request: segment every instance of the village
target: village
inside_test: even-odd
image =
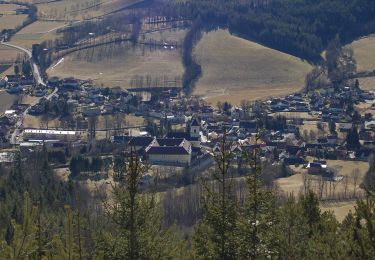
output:
[[[375,149],[375,93],[361,90],[358,81],[352,86],[333,87],[289,95],[256,102],[243,101],[239,107],[226,102],[211,106],[199,97],[187,97],[179,88],[141,88],[124,90],[120,88],[102,88],[91,85],[89,81],[83,81],[72,78],[60,79],[56,77],[49,78],[45,85],[35,86],[32,78],[19,75],[10,75],[1,81],[1,87],[11,94],[34,96],[35,100],[32,105],[24,105],[20,99],[0,117],[2,146],[6,151],[19,145],[21,153],[25,156],[45,148],[56,160],[55,169],[67,168],[72,176],[84,175],[90,172],[89,176],[106,180],[108,176],[104,168],[108,155],[133,149],[139,154],[140,158],[158,170],[172,167],[184,171],[204,172],[214,165],[215,153],[220,153],[221,140],[226,139],[230,144],[231,153],[237,162],[241,159],[242,154],[257,149],[268,163],[296,169],[296,172],[289,170],[289,174],[303,171],[312,176],[319,176],[330,181],[342,181],[343,177],[338,170],[328,164],[326,160],[357,161],[366,162]],[[100,160],[99,166],[95,167],[94,174],[89,162],[84,166],[72,165],[80,164],[79,160],[89,161]],[[24,126],[25,117],[37,118],[40,125]],[[3,154],[2,161],[9,164],[16,157]],[[136,122],[128,122],[127,118],[137,118]],[[241,172],[241,166],[238,162],[237,171]]]

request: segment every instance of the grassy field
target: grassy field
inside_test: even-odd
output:
[[[354,51],[355,57],[357,61],[358,71],[364,70],[375,70],[375,51],[374,53],[375,45],[375,35],[365,37],[353,42],[351,45]]]
[[[351,210],[351,212],[354,212],[355,209],[354,208],[356,204],[356,201],[349,201],[347,202],[335,202],[325,203],[321,203],[320,207],[321,211],[326,212],[324,211],[329,211],[333,212],[336,218],[339,222],[342,222]]]
[[[103,15],[127,6],[130,4],[137,2],[137,0],[64,0],[60,1],[43,3],[37,5],[38,9],[38,16],[42,19],[51,20],[55,19],[68,21],[75,20],[89,19],[95,17]]]
[[[22,23],[26,20],[27,16],[28,15],[4,15],[0,17],[0,31],[4,29],[14,29],[18,26],[22,25]]]
[[[305,76],[312,68],[309,64],[294,57],[265,47],[229,34],[227,31],[219,30],[204,35],[202,39],[197,45],[194,53],[199,64],[201,64],[203,69],[203,76],[198,82],[194,93],[203,96],[210,102],[214,104],[218,101],[223,101],[227,100],[237,104],[244,99],[252,100],[265,98],[271,96],[276,96],[283,95],[297,91],[303,87]]]
[[[29,34],[42,34],[52,32],[62,27],[67,24],[63,22],[57,22],[41,21],[37,21],[24,28],[19,32],[18,31],[18,35]]]
[[[335,194],[343,194],[347,189],[347,194],[349,195],[353,194],[355,188],[357,194],[364,191],[358,186],[362,182],[369,167],[368,162],[340,161],[342,160],[327,160],[328,167],[337,171],[339,176],[343,176],[347,178],[348,182],[346,184],[344,180],[332,183],[332,187],[335,186]],[[276,182],[282,192],[286,194],[293,194],[294,196],[298,196],[303,193],[304,185],[304,176],[307,172],[306,169],[302,169],[301,167],[296,167],[292,166],[291,169],[295,174],[289,177],[278,179]],[[353,209],[355,202],[351,201],[346,202],[332,203],[333,202],[326,203],[322,203],[321,210],[327,211],[329,210],[333,211],[339,220],[343,219],[349,211]],[[313,191],[317,191],[318,181],[315,181],[316,177],[311,175],[311,182],[310,186]],[[358,181],[356,186],[354,183],[354,170],[358,170]],[[323,194],[329,189],[329,182],[326,182],[326,189]],[[309,158],[310,162],[313,158]]]
[[[363,78],[359,79],[360,85],[362,89],[366,90],[375,91],[375,77],[371,77],[367,78]]]
[[[22,6],[15,4],[0,4],[0,16],[1,14],[8,15],[15,15],[16,13],[16,9],[23,8]]]
[[[66,23],[60,22],[37,21],[22,29],[22,30],[12,37],[11,42],[12,43],[26,48],[31,49],[33,44],[41,43],[43,41],[56,39],[59,36],[55,33],[57,29],[63,27]]]
[[[96,85],[108,87],[120,86],[124,88],[129,88],[132,79],[141,76],[145,78],[149,76],[153,79],[159,79],[160,83],[164,77],[172,81],[176,78],[181,78],[183,74],[183,66],[181,60],[180,49],[169,49],[159,48],[151,50],[146,46],[140,46],[133,48],[128,44],[124,44],[116,47],[108,46],[81,51],[65,56],[63,61],[56,66],[52,65],[47,72],[49,76],[57,76],[63,78],[72,76],[84,80],[91,79]],[[145,35],[143,41],[151,38],[158,41],[162,39],[179,42],[184,36],[180,36],[185,32],[173,31],[167,31],[162,33],[157,32]],[[86,58],[92,56],[93,58]]]
[[[17,59],[18,57],[22,57],[23,56],[23,52],[22,52],[10,47],[2,45],[0,45],[0,61],[4,62],[5,61],[13,61]]]

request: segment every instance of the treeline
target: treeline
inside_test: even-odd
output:
[[[202,69],[200,65],[194,60],[193,53],[193,49],[196,44],[200,39],[202,35],[203,26],[202,22],[198,19],[192,25],[190,29],[187,33],[185,37],[183,42],[182,59],[183,64],[185,69],[183,77],[182,82],[183,89],[186,94],[190,94],[192,91],[195,84],[198,80],[202,73]]]
[[[307,1],[293,0],[275,1],[235,0],[231,1],[221,0],[195,0],[166,4],[165,12],[172,16],[195,19],[200,19],[206,25],[210,26],[214,25],[229,29],[233,33],[261,43],[269,47],[315,62],[321,59],[320,54],[334,38],[337,34],[343,42],[348,42],[360,36],[375,33],[375,2],[371,0],[325,0]]]

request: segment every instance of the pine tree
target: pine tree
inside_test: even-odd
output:
[[[160,208],[153,193],[142,193],[140,189],[140,183],[142,178],[149,169],[147,165],[143,164],[134,149],[132,148],[130,153],[126,156],[122,171],[117,172],[124,175],[118,178],[121,182],[117,185],[112,186],[111,200],[105,201],[104,206],[106,213],[106,217],[111,225],[112,232],[108,232],[101,230],[96,239],[96,255],[105,259],[160,259],[171,258],[179,256],[184,247],[182,242],[176,237],[171,229],[164,229],[162,226]]]
[[[290,196],[287,200],[286,204],[281,207],[278,211],[278,219],[276,227],[276,246],[275,248],[279,259],[301,259],[306,258],[307,245],[308,241],[308,227],[307,220],[304,216],[303,211],[301,204],[296,202],[294,197]]]
[[[213,174],[213,182],[204,183],[204,196],[202,200],[203,204],[203,217],[196,226],[193,238],[193,243],[194,251],[198,258],[207,259],[236,259],[236,232],[237,212],[238,208],[233,189],[233,180],[229,170],[232,160],[232,156],[230,152],[230,144],[226,142],[225,133],[221,145],[219,154],[215,157],[217,168]]]
[[[26,192],[24,195],[23,216],[23,220],[22,224],[18,224],[12,219],[12,224],[14,232],[11,240],[9,245],[4,246],[4,248],[0,248],[0,254],[6,259],[22,259],[32,257],[37,255],[38,246],[36,242],[37,226],[36,228],[35,222],[37,214],[37,208],[31,205],[30,200],[29,194]]]
[[[271,257],[275,253],[273,248],[274,238],[273,230],[275,223],[275,211],[274,196],[272,191],[261,186],[261,163],[259,149],[257,148],[260,137],[259,132],[256,136],[254,148],[252,152],[244,154],[251,171],[247,178],[247,183],[248,195],[246,199],[244,207],[241,210],[241,217],[239,218],[238,231],[238,246],[239,244],[238,253],[239,257],[243,259],[259,259]]]

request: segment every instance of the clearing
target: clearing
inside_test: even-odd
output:
[[[200,95],[206,98],[210,102],[214,104],[218,101],[229,101],[238,105],[242,99],[252,100],[263,99],[272,96],[277,96],[284,95],[301,90],[304,85],[304,81],[306,74],[310,72],[312,68],[310,64],[290,55],[277,51],[232,35],[228,31],[222,30],[218,30],[212,32],[206,33],[196,47],[194,52],[197,62],[203,67],[203,74],[197,84],[194,94]]]
[[[370,71],[375,70],[375,51],[374,53],[375,45],[375,35],[371,35],[371,36],[364,37],[358,40],[353,42],[350,46],[352,47],[354,51],[355,57],[357,61],[358,70],[361,71],[365,70]]]

